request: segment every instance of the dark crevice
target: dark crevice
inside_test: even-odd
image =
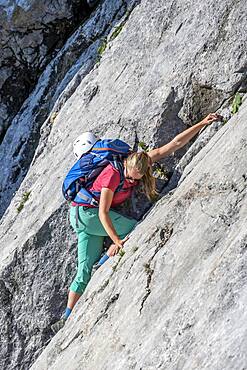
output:
[[[135,258],[134,259],[131,265],[126,273],[125,278],[127,280],[129,276],[133,266],[134,266],[135,262],[139,259],[139,256]]]
[[[78,330],[76,334],[72,337],[66,345],[67,346],[61,347],[60,345],[58,352],[59,353],[63,352],[66,349],[70,346],[70,344],[78,338],[81,337],[83,337],[84,332],[82,331],[84,330]]]
[[[147,279],[146,288],[145,286],[146,293],[142,299],[141,304],[141,306],[139,310],[140,313],[140,315],[144,306],[144,304],[151,292],[150,286],[153,273],[154,273],[154,270],[150,268],[150,263],[148,263],[144,265],[145,271],[145,272],[147,275]]]
[[[107,312],[111,305],[117,301],[119,297],[119,293],[116,294],[110,298],[110,299],[107,303],[106,307],[102,310],[100,314],[97,318],[94,324],[93,325],[93,326],[97,325],[98,322],[103,318],[107,318],[108,316]]]
[[[191,126],[193,122],[198,122],[204,118],[209,112],[215,112],[222,103],[229,97],[225,92],[210,85],[203,84],[199,82],[192,76],[191,76],[188,82],[187,90],[184,98],[184,102],[182,110],[182,116],[184,121],[187,125]]]

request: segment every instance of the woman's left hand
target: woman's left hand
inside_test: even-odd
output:
[[[114,244],[112,244],[109,248],[107,252],[107,254],[110,258],[111,257],[117,254],[120,248],[120,247]]]
[[[208,125],[212,123],[213,122],[218,121],[222,121],[223,119],[223,118],[220,114],[216,113],[211,113],[209,114],[200,122],[206,125]]]
[[[128,234],[123,240],[119,240],[119,242],[111,245],[108,250],[107,253],[107,254],[109,257],[114,256],[118,253],[121,248],[123,248],[124,243],[129,239],[129,238]]]

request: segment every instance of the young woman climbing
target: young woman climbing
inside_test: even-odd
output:
[[[206,118],[178,135],[168,143],[147,153],[143,152],[130,154],[124,161],[124,183],[121,191],[115,192],[120,182],[120,176],[119,171],[110,164],[103,169],[94,182],[90,190],[98,193],[99,206],[95,207],[81,204],[79,208],[78,220],[76,220],[76,207],[72,205],[70,209],[70,222],[78,237],[78,264],[77,273],[70,287],[68,297],[67,307],[65,312],[59,321],[52,325],[52,331],[55,333],[63,327],[71,312],[74,306],[84,291],[90,279],[93,266],[99,259],[102,253],[104,236],[109,236],[113,243],[108,251],[108,255],[113,256],[122,248],[127,239],[127,236],[136,224],[136,220],[125,217],[114,211],[114,207],[122,203],[131,196],[133,188],[141,182],[145,193],[150,200],[156,194],[155,185],[155,179],[152,175],[152,164],[169,155],[185,145],[205,126],[223,118],[218,113],[210,113]]]

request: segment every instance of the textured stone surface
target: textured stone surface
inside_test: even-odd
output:
[[[247,233],[246,229],[247,211],[246,187],[247,183],[247,160],[245,155],[247,146],[247,129],[245,118],[247,111],[247,103],[241,112],[226,124],[187,166],[177,189],[160,200],[153,208],[144,221],[137,226],[126,245],[124,258],[115,257],[95,273],[84,295],[78,303],[74,313],[64,327],[54,338],[33,366],[33,370],[67,368],[71,370],[78,369],[192,369],[237,370],[245,368],[247,361],[246,349],[247,343],[246,331],[247,275]]]
[[[207,113],[228,104],[237,89],[246,92],[246,38],[245,5],[242,1],[237,4],[229,0],[219,4],[200,5],[195,13],[190,11],[195,7],[193,1],[161,4],[141,4],[136,7],[136,16],[128,18],[139,1],[119,1],[114,2],[108,1],[102,2],[89,21],[70,38],[63,49],[46,69],[35,89],[16,117],[1,147],[0,160],[4,160],[3,170],[0,176],[0,188],[4,196],[1,200],[0,215],[2,215],[26,174],[40,137],[40,126],[51,112],[42,129],[42,137],[48,136],[55,118],[66,100],[71,96],[95,63],[99,45],[105,45],[104,38],[108,35],[106,50],[101,57],[101,68],[92,74],[93,82],[88,84],[87,79],[83,84],[88,85],[84,102],[88,104],[93,100],[87,113],[81,108],[79,123],[93,128],[98,124],[101,133],[107,132],[106,126],[111,126],[113,135],[120,133],[133,143],[133,135],[154,145],[160,144],[164,137],[169,139],[180,130],[185,128],[185,124],[195,122]],[[166,161],[170,170],[178,161],[171,158]],[[46,140],[41,139],[39,151],[46,145]],[[115,37],[119,25],[123,26],[119,35]],[[129,127],[134,133],[131,138],[127,131]],[[140,128],[145,125],[145,134]],[[184,152],[178,154],[178,160]]]
[[[99,58],[98,50],[105,36],[110,33],[119,22],[124,22],[135,5],[135,1],[131,0],[125,2],[121,1],[105,1],[96,9],[91,18],[78,28],[76,32],[69,38],[64,46],[50,63],[40,77],[35,89],[25,102],[13,121],[5,136],[0,148],[0,160],[3,164],[0,176],[0,189],[1,195],[0,212],[0,216],[2,216],[10,202],[15,192],[19,187],[26,174],[32,160],[36,148],[40,140],[39,153],[46,144],[46,139],[50,132],[54,121],[59,111],[63,105],[75,91],[83,78],[93,67]],[[88,93],[87,99],[89,102],[97,91],[97,87]],[[40,128],[46,119],[46,122],[40,134]]]
[[[38,1],[40,0],[18,1],[11,0],[9,1],[0,1],[0,46],[1,50],[0,61],[0,86],[1,90],[0,97],[1,102],[0,107],[0,142],[1,142],[14,116],[18,111],[24,101],[32,91],[37,81],[38,77],[48,63],[57,53],[64,43],[68,36],[89,13],[90,9],[86,0],[61,1]]]
[[[50,91],[49,75],[56,78],[56,58],[47,68],[19,116],[31,124],[23,131],[14,126],[6,136],[1,160],[4,198],[9,201],[20,183],[18,172],[16,179],[8,182],[15,162],[17,168],[23,159],[25,144],[38,128],[34,117],[44,110],[44,119],[51,108],[42,105],[42,94],[49,90],[47,100],[54,105],[54,109],[43,125],[34,158],[31,149],[29,155],[33,160],[24,181],[12,200],[1,222],[1,238],[0,278],[1,304],[0,326],[2,331],[0,367],[6,369],[29,367],[51,338],[50,324],[59,317],[64,307],[67,289],[74,276],[76,241],[67,219],[67,210],[60,192],[62,180],[73,160],[71,142],[83,131],[90,129],[105,137],[120,137],[135,146],[140,140],[155,146],[165,142],[210,111],[218,108],[229,116],[229,106],[236,91],[245,91],[246,77],[246,7],[244,1],[235,2],[228,0],[216,3],[212,0],[204,4],[189,0],[165,3],[155,0],[136,2],[102,2],[85,26],[72,36],[63,50],[64,54],[79,34],[83,34],[83,40],[96,32],[95,43],[81,58],[71,64],[66,78],[66,71]],[[152,369],[241,369],[246,365],[246,254],[246,128],[245,119],[247,107],[245,102],[239,112],[222,128],[218,123],[203,132],[178,165],[179,160],[187,148],[163,161],[171,172],[177,165],[170,188],[178,187],[161,199],[136,229],[126,247],[126,253],[116,268],[118,257],[108,262],[101,271],[97,271],[66,328],[53,339],[34,367],[48,369]],[[99,41],[98,29],[102,29],[100,25],[106,25],[107,42]],[[25,192],[31,192],[20,214],[17,209]],[[94,66],[98,47],[101,42],[102,49],[100,61]],[[25,164],[20,169],[21,180],[30,164]],[[112,27],[112,13],[116,24]]]

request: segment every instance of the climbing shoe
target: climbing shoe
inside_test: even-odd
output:
[[[51,325],[51,329],[54,334],[55,334],[61,329],[64,327],[66,320],[64,316],[62,316],[58,321]]]

